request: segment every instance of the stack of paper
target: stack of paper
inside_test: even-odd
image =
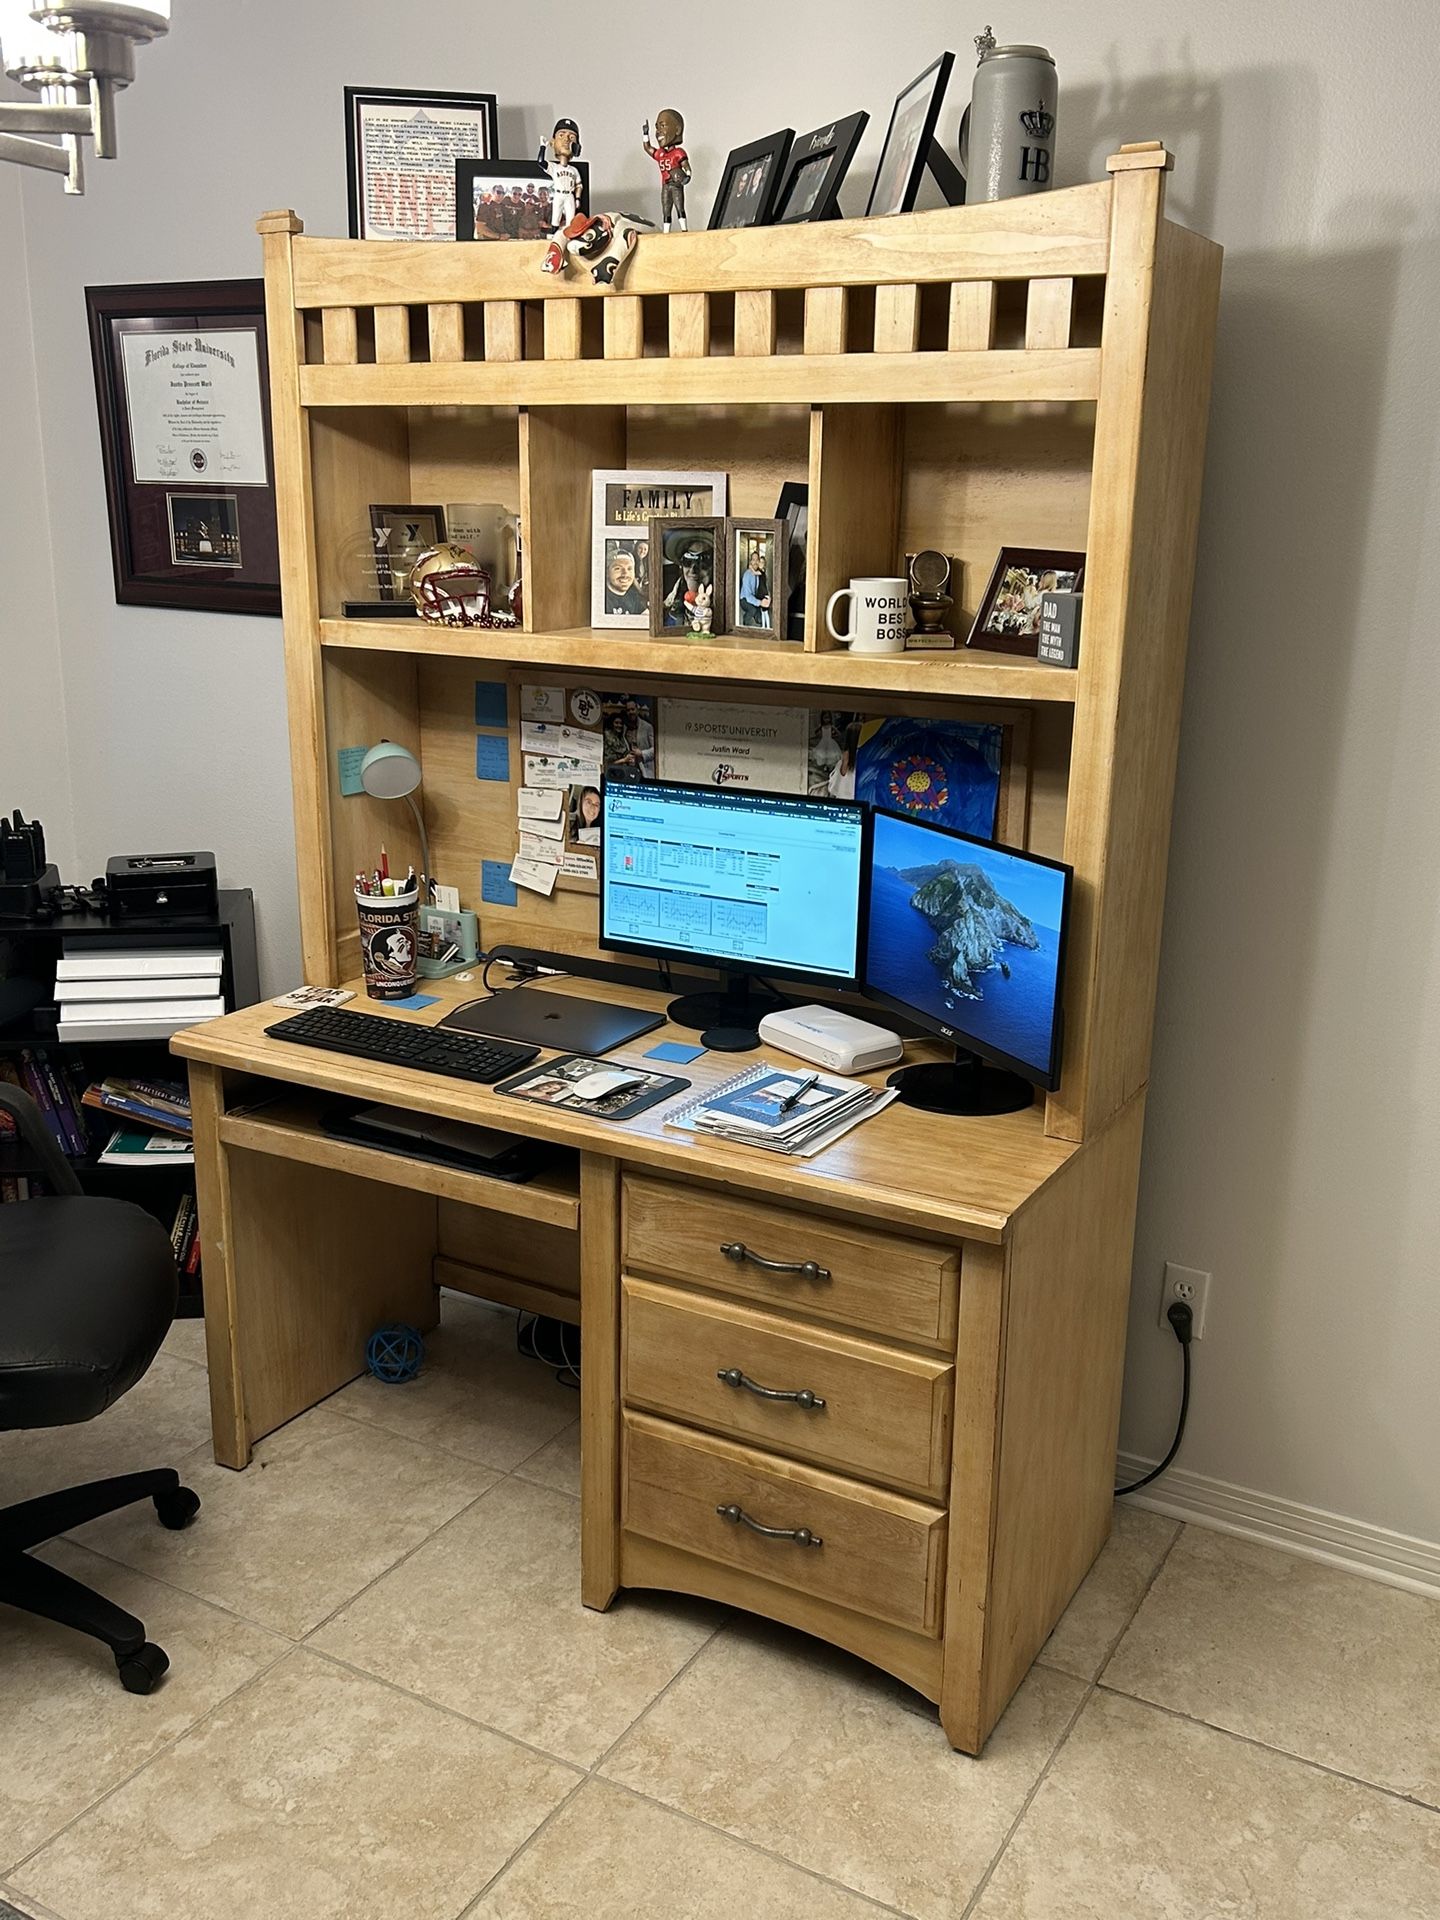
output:
[[[895,1100],[897,1090],[871,1087],[863,1083],[825,1074],[760,1066],[725,1083],[722,1087],[666,1119],[668,1124],[791,1156],[810,1157]]]
[[[67,1042],[166,1038],[183,1028],[225,1013],[221,984],[223,957],[221,949],[92,948],[69,942],[57,964],[55,993],[60,1009],[59,1038]]]

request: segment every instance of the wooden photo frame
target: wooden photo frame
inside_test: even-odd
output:
[[[726,520],[719,516],[656,517],[650,521],[649,609],[652,636],[709,638],[725,632]],[[697,595],[710,595],[710,625],[698,630],[691,622]]]
[[[726,520],[726,548],[724,617],[726,632],[764,631],[781,638],[786,632],[788,613],[788,564],[789,530],[783,518],[731,517]],[[762,563],[758,586],[751,563],[758,547]]]
[[[1085,553],[1066,550],[1006,547],[1000,551],[966,641],[965,646],[1035,658],[1038,654],[1041,596],[1046,591],[1079,591],[1083,586]]]
[[[723,168],[708,225],[710,230],[760,227],[769,224],[786,170],[786,163],[794,136],[793,129],[786,128],[731,151]]]
[[[782,485],[775,513],[786,525],[788,533],[787,552],[787,576],[788,615],[786,624],[776,630],[779,637],[803,643],[805,635],[805,603],[808,537],[809,481],[791,481]]]
[[[344,87],[349,228],[351,239],[448,239],[455,230],[456,160],[462,156],[488,160],[499,148],[495,94],[348,86]]]
[[[459,158],[455,163],[455,239],[462,241],[540,240],[550,238],[552,189],[548,171],[541,161]],[[589,211],[588,162],[572,161],[581,181],[576,207],[583,213]]]
[[[813,130],[792,143],[782,185],[772,212],[771,224],[780,225],[839,217],[838,194],[868,121],[869,113],[862,111]]]
[[[97,399],[115,594],[118,604],[276,615],[282,611],[263,280],[87,287],[87,316]],[[201,533],[188,499],[195,494],[214,500],[216,525]]]
[[[955,57],[948,51],[941,54],[897,95],[866,209],[866,217],[912,211],[928,161],[938,115]]]
[[[407,595],[410,567],[406,566],[402,576],[395,568],[392,557],[397,551],[413,549],[412,560],[427,548],[444,543],[447,538],[447,526],[444,506],[401,504],[371,504],[369,511],[375,565],[380,600],[390,602]],[[398,547],[394,536],[398,528],[402,536]]]

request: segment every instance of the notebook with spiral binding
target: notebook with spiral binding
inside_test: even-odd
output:
[[[894,1090],[873,1088],[862,1082],[803,1069],[786,1069],[765,1062],[734,1076],[666,1116],[666,1125],[793,1156],[809,1157],[896,1098]]]

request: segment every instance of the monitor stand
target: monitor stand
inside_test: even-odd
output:
[[[700,992],[679,997],[669,1004],[666,1015],[675,1024],[701,1030],[702,1045],[714,1051],[750,1051],[760,1046],[759,1020],[767,1013],[788,1004],[768,988],[763,998],[753,993],[754,977],[743,973],[727,974],[724,990]]]
[[[1021,1111],[1032,1104],[1036,1088],[1018,1074],[984,1064],[977,1056],[957,1048],[955,1061],[911,1066],[895,1071],[886,1083],[899,1091],[901,1103],[932,1112],[977,1116]]]

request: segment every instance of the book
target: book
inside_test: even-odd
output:
[[[117,1078],[109,1078],[86,1087],[81,1101],[84,1107],[137,1121],[167,1133],[179,1135],[186,1139],[192,1137],[192,1123],[187,1099],[182,1103],[160,1093],[164,1083],[135,1082]]]
[[[179,1003],[145,1003],[143,1013],[138,1007],[122,1003],[89,1004],[63,1009],[58,1031],[61,1040],[103,1041],[165,1039],[182,1029],[220,1016],[225,1010],[223,998]]]
[[[99,1156],[99,1163],[106,1165],[194,1165],[194,1146],[184,1140],[165,1135],[117,1128]]]
[[[736,1144],[750,1145],[791,1156],[809,1158],[897,1099],[897,1091],[818,1072],[780,1068],[765,1062],[741,1073],[665,1117],[667,1127],[710,1134]]]
[[[8,1058],[0,1058],[0,1080],[24,1091],[24,1087],[15,1062]],[[18,1127],[13,1116],[6,1112],[0,1112],[0,1141],[18,1139]]]
[[[26,1048],[20,1051],[20,1072],[23,1087],[35,1103],[47,1128],[62,1153],[69,1155],[70,1149],[63,1126],[54,1107],[44,1072],[36,1060],[33,1050]]]
[[[73,1107],[71,1095],[64,1076],[44,1050],[36,1050],[35,1057],[36,1063],[45,1080],[51,1103],[64,1138],[65,1150],[70,1157],[81,1158],[88,1152],[88,1137]]]
[[[188,1234],[195,1217],[195,1196],[187,1191],[178,1203],[170,1235],[173,1252],[178,1264],[188,1241]]]
[[[196,976],[172,977],[152,977],[56,980],[54,1000],[64,1008],[74,1004],[117,1004],[144,1005],[150,1002],[208,999],[215,995],[216,979]]]
[[[219,948],[188,948],[116,950],[112,947],[93,948],[67,943],[65,952],[56,964],[56,981],[164,978],[206,978],[218,981],[223,967],[223,954]]]

